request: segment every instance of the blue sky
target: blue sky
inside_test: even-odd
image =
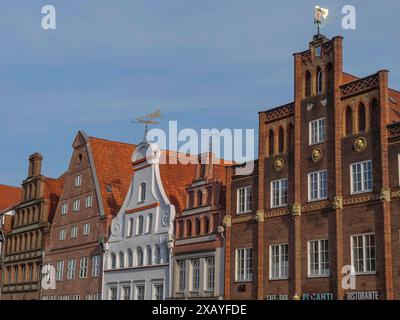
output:
[[[19,185],[26,176],[28,155],[37,151],[44,155],[43,174],[56,177],[67,169],[72,150],[71,145],[76,132],[81,129],[93,136],[133,143],[140,142],[144,129],[129,122],[137,116],[160,108],[164,114],[160,128],[166,128],[169,120],[177,120],[179,128],[257,128],[257,112],[290,101],[293,96],[293,53],[305,50],[315,31],[313,23],[313,6],[317,3],[330,9],[331,23],[321,31],[329,37],[344,35],[344,62],[346,71],[363,77],[380,69],[390,69],[390,86],[400,90],[400,71],[398,67],[400,28],[398,23],[399,1],[332,0],[328,1],[202,0],[50,0],[46,1],[2,0],[0,6],[0,148],[0,184]],[[41,27],[41,7],[47,4],[54,5],[57,11],[57,30],[44,32]],[[353,4],[357,11],[357,30],[342,30],[341,25],[341,7],[346,4]]]

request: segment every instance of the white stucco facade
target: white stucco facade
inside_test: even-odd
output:
[[[133,170],[134,168],[133,178],[124,202],[117,216],[112,222],[111,235],[106,246],[106,252],[104,256],[103,286],[102,295],[103,299],[156,300],[169,298],[170,294],[170,269],[169,265],[173,235],[173,223],[175,215],[175,207],[169,201],[161,181],[160,170],[157,160],[160,154],[157,147],[144,141],[137,148],[132,156]],[[150,161],[146,160],[146,154],[150,154]]]

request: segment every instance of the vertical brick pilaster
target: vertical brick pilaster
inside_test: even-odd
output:
[[[381,170],[381,191],[383,219],[383,230],[381,231],[383,235],[383,244],[384,278],[385,292],[384,294],[386,299],[393,299],[393,282],[392,259],[391,221],[390,204],[389,205],[390,198],[389,179],[388,156],[388,144],[387,125],[389,118],[389,104],[388,81],[388,71],[384,70],[378,72],[379,83],[380,123],[379,122],[380,130],[380,141],[381,151],[380,156],[381,164],[380,162]]]
[[[265,174],[266,142],[265,117],[265,113],[259,113],[259,132],[258,173],[258,202],[257,219],[258,223],[257,248],[257,263],[258,267],[257,276],[257,299],[261,300],[264,299],[264,289],[265,285],[264,281],[265,259],[265,239],[264,234],[265,230],[264,221],[265,199],[264,200],[265,188]]]
[[[300,222],[301,216],[301,133],[301,109],[303,74],[301,58],[300,54],[295,54],[294,57],[294,142],[294,183],[293,190],[294,194],[293,209],[294,216],[292,220],[291,233],[289,236],[289,251],[290,273],[289,277],[292,279],[290,287],[290,294],[292,298],[295,295],[301,295],[301,226]],[[300,208],[300,212],[296,213],[297,208]]]
[[[333,224],[333,233],[332,240],[330,244],[330,249],[333,254],[332,265],[334,283],[333,290],[337,299],[343,299],[342,277],[343,255],[343,226],[342,211],[343,207],[342,200],[343,195],[342,184],[342,145],[343,127],[342,123],[343,115],[343,108],[341,104],[341,98],[340,85],[342,84],[343,64],[343,52],[342,47],[343,37],[335,37],[333,40],[333,95],[332,99],[334,108],[334,125],[330,130],[333,136],[334,143],[333,150],[334,167],[330,168],[330,172],[335,172],[334,177],[334,197],[333,216],[330,220]]]
[[[232,278],[231,269],[231,224],[232,202],[232,179],[233,169],[227,166],[226,171],[226,208],[225,215],[223,223],[225,228],[225,263],[224,294],[224,299],[229,301],[231,293],[230,295],[231,282],[235,279]]]

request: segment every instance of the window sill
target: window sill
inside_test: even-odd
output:
[[[286,277],[282,277],[280,278],[269,278],[270,281],[278,281],[287,280],[290,278]]]
[[[376,271],[371,271],[367,272],[356,272],[355,274],[356,276],[360,276],[367,275],[365,276],[370,275],[376,275]]]
[[[374,190],[370,189],[372,190],[359,191],[355,192],[351,192],[350,196],[351,195],[358,195],[363,194],[370,193]]]
[[[319,201],[323,201],[328,199],[328,197],[323,197],[325,198],[312,199],[308,199],[308,202],[311,203],[318,202]]]
[[[271,210],[276,209],[287,207],[288,207],[288,204],[281,204],[283,205],[274,206],[270,206],[270,208]]]
[[[309,143],[308,147],[313,147],[324,144],[326,141],[324,140],[321,141],[313,143]]]
[[[309,275],[308,274],[307,279],[317,279],[324,278],[328,278],[330,277],[329,273],[328,275]]]
[[[246,283],[250,283],[254,280],[250,279],[248,280],[235,280],[234,283],[239,283],[237,284]]]
[[[235,214],[237,215],[250,214],[254,211],[250,210],[252,211],[238,212]]]

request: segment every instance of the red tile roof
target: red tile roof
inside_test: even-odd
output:
[[[44,198],[49,200],[50,205],[48,219],[49,222],[52,222],[56,211],[57,205],[63,190],[64,182],[65,184],[66,173],[65,173],[56,179],[45,177],[44,184]]]
[[[90,144],[99,185],[105,213],[106,216],[113,216],[117,215],[119,210],[122,205],[127,193],[131,180],[133,170],[131,164],[131,157],[136,147],[135,145],[131,144],[107,140],[94,137],[90,137],[89,140]],[[111,186],[111,191],[107,190],[107,186]]]
[[[0,185],[0,211],[4,210],[13,206],[17,204],[21,201],[21,188],[17,187],[4,185]]]
[[[90,144],[97,176],[99,183],[104,208],[106,216],[116,216],[124,201],[131,182],[133,171],[131,163],[131,157],[136,148],[136,145],[97,138],[89,137]],[[183,210],[185,206],[186,188],[195,179],[196,168],[196,164],[181,164],[178,160],[176,165],[172,159],[177,157],[177,153],[170,151],[162,151],[166,157],[166,164],[159,164],[161,178],[164,189],[171,203],[175,205],[177,211]],[[232,162],[222,162],[214,167],[215,177],[225,180],[225,171],[224,166]],[[107,185],[111,186],[111,192],[107,191]]]

